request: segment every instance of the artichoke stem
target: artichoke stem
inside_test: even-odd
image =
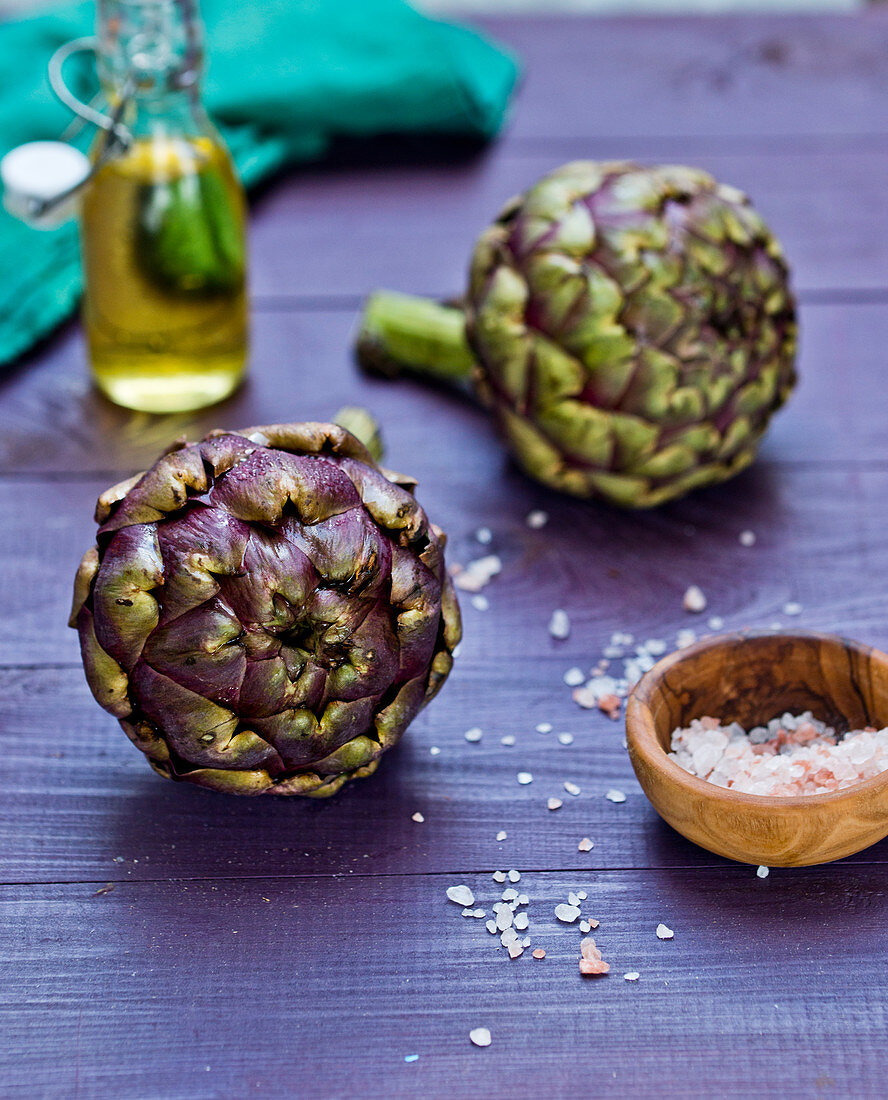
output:
[[[466,341],[464,311],[458,307],[440,304],[429,299],[391,292],[377,292],[367,299],[356,344],[356,353],[359,364],[368,372],[394,378],[402,373],[415,374],[449,384],[470,388],[476,361]]]

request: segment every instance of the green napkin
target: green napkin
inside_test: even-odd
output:
[[[243,179],[248,186],[287,163],[319,158],[336,135],[369,137],[383,133],[424,133],[492,137],[500,126],[517,71],[512,57],[467,29],[425,18],[402,0],[202,0],[208,59],[203,98],[229,144]],[[73,311],[81,288],[76,228],[70,224],[50,232],[32,230],[0,210],[0,365],[20,355]],[[63,6],[27,19],[0,24],[0,155],[23,141],[60,137],[72,116],[54,100],[46,78],[46,62],[59,44],[94,31],[94,3]],[[86,99],[93,93],[92,59],[87,55],[65,67],[69,84]]]

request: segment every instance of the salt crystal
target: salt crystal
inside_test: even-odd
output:
[[[504,883],[506,880],[506,873],[502,871],[495,871],[492,876],[494,882],[500,883]]]
[[[570,620],[567,612],[562,609],[556,609],[551,616],[548,627],[550,635],[557,640],[564,640],[568,638],[570,633]]]
[[[580,686],[585,680],[585,674],[581,668],[575,666],[568,669],[565,673],[563,678],[566,685],[572,687]]]
[[[580,921],[579,926],[580,931],[585,934],[591,931],[591,926],[589,921],[584,919]]]
[[[757,536],[752,530],[743,530],[739,536],[739,541],[741,545],[748,548],[753,546],[756,542]]]
[[[487,597],[482,594],[476,594],[471,597],[471,603],[474,609],[481,612],[489,610],[489,601]]]
[[[626,796],[622,791],[615,789],[611,789],[606,793],[605,797],[613,803],[622,803],[626,801]]]
[[[493,920],[487,920],[485,926],[488,932],[492,934],[497,934],[497,929],[496,922]]]
[[[580,900],[576,893],[570,892],[568,896],[568,904],[572,906],[579,906]]]
[[[487,527],[480,527],[475,533],[475,537],[478,542],[483,545],[488,545],[492,540],[492,531]]]
[[[674,938],[674,932],[663,923],[659,923],[656,929],[657,938],[661,940],[670,940]]]
[[[768,877],[769,873],[769,867],[764,865],[760,865],[757,869],[756,874],[761,879]]]
[[[463,907],[474,905],[474,896],[470,888],[465,885],[461,884],[447,888],[446,895],[449,900]]]
[[[501,743],[503,746],[510,747],[515,745],[516,739],[514,735],[508,734],[501,737]]]
[[[474,909],[469,908],[465,908],[462,912],[462,917],[474,917]]]
[[[543,528],[548,521],[548,514],[542,510],[533,510],[526,516],[526,523],[529,528],[536,530]]]
[[[509,955],[513,960],[523,954],[524,946],[516,941],[509,944],[508,949]]]
[[[684,595],[682,603],[684,610],[693,613],[700,613],[704,611],[707,605],[707,600],[702,590],[696,585],[691,585],[687,589]]]
[[[626,972],[623,976],[626,981],[634,982],[638,980],[640,976],[639,972]]]
[[[791,601],[784,604],[782,610],[784,614],[791,617],[800,615],[803,609],[801,604],[795,601]]]
[[[477,743],[481,741],[484,732],[478,727],[473,727],[465,732],[464,736],[466,741],[472,743]]]
[[[531,772],[522,771],[517,774],[517,780],[520,785],[528,785],[533,782],[533,776]]]
[[[483,919],[486,915],[486,911],[482,909],[475,909],[473,912],[473,916],[477,919]]]
[[[518,896],[518,892],[512,888],[507,888],[502,894],[502,900],[506,902],[511,902],[516,900]]]
[[[724,626],[724,619],[720,616],[711,616],[708,620],[707,624],[710,630],[715,631],[720,631]]]
[[[659,656],[664,654],[667,649],[667,643],[661,639],[648,639],[644,644],[644,649],[653,656]]]
[[[535,727],[537,732],[541,734],[546,734],[551,732],[553,728],[552,724],[547,722],[541,722]]]
[[[508,906],[506,906],[498,911],[496,918],[496,923],[498,930],[502,932],[506,929],[511,927],[513,919],[513,915]]]
[[[577,906],[561,903],[555,907],[554,913],[557,919],[564,923],[573,923],[580,917],[580,910]]]
[[[519,905],[525,905],[529,904],[529,896],[525,893],[520,893],[516,900]]]
[[[508,871],[508,878],[510,882],[515,883],[519,881],[521,877],[520,872],[514,869]]]
[[[518,935],[514,928],[510,927],[505,930],[501,933],[500,940],[502,946],[507,947],[512,943],[518,940]]]
[[[529,920],[527,913],[518,913],[514,919],[514,927],[519,930],[525,930],[528,928]]]
[[[496,835],[496,841],[503,841],[507,839],[507,832],[504,830],[500,830]]]
[[[695,631],[688,629],[683,629],[678,631],[676,638],[676,644],[678,649],[684,649],[689,647],[696,642],[696,635]]]
[[[572,734],[566,732],[558,734],[558,738],[559,743],[565,746],[568,746],[572,744],[574,740],[574,738]]]
[[[585,891],[581,890],[576,892],[578,897],[581,901],[587,899],[587,894]]]
[[[415,812],[412,816],[412,821],[416,823],[423,823],[425,819],[421,812]]]
[[[592,839],[584,836],[578,844],[578,851],[583,852],[591,851],[594,845]]]
[[[545,950],[541,948],[538,948],[533,951],[532,956],[534,959],[541,960],[545,958],[546,954]]]
[[[469,1032],[470,1041],[475,1045],[479,1047],[488,1047],[491,1043],[491,1034],[489,1030],[485,1028],[476,1028]]]
[[[572,796],[577,797],[581,792],[581,788],[576,784],[570,781],[565,781],[564,786],[564,790]]]
[[[441,751],[438,746],[433,746],[429,748],[430,755],[435,756],[439,755]]]
[[[489,555],[471,562],[454,577],[454,585],[464,591],[478,593],[497,575],[501,572],[502,566],[500,558],[496,555]]]

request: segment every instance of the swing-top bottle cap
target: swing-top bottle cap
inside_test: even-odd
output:
[[[87,179],[91,167],[88,158],[73,146],[61,141],[33,141],[14,148],[0,160],[0,177],[4,190],[4,205],[11,214],[39,228],[52,228],[74,216],[77,198],[76,189]],[[54,202],[70,192],[70,197],[67,201]]]

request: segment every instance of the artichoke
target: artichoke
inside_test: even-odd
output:
[[[126,733],[161,775],[232,793],[330,795],[348,779],[368,775],[446,679],[460,634],[459,609],[443,562],[444,534],[429,522],[413,495],[414,482],[381,470],[361,442],[336,424],[300,423],[212,433],[198,444],[178,444],[143,474],[111,488],[99,498],[97,545],[85,554],[76,579],[71,624],[78,629],[86,676],[96,700],[117,718]]]
[[[786,400],[795,382],[796,318],[781,247],[743,194],[694,168],[581,161],[562,166],[510,203],[476,243],[465,302],[455,307],[383,292],[369,298],[358,340],[358,358],[367,369],[390,375],[408,369],[458,383],[473,377],[476,393],[488,404],[513,455],[526,472],[549,486],[580,497],[599,497],[625,507],[650,507],[728,478],[750,464],[773,412]]]

